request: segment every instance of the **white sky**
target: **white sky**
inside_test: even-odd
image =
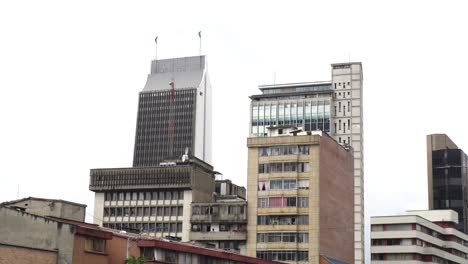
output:
[[[154,36],[159,35],[158,58],[165,58],[198,55],[198,31],[203,30],[203,53],[208,55],[209,71],[213,88],[213,166],[236,183],[245,185],[246,178],[249,95],[260,93],[256,85],[272,83],[276,71],[276,83],[330,80],[330,63],[361,60],[364,70],[364,102],[366,216],[400,213],[408,209],[423,209],[427,207],[426,155],[425,136],[431,133],[446,133],[460,147],[468,151],[467,126],[465,120],[467,89],[466,73],[468,69],[467,6],[459,1],[395,1],[230,1],[186,1],[1,1],[0,9],[0,201],[16,199],[18,183],[20,187],[20,197],[33,196],[64,199],[87,204],[89,214],[93,212],[93,193],[88,190],[89,168],[131,167],[139,90],[143,89],[154,53]]]

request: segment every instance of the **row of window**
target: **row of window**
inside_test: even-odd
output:
[[[165,207],[108,207],[104,208],[104,217],[112,216],[110,217],[117,216],[183,216],[183,206],[167,206]]]
[[[102,226],[107,227],[112,229],[123,230],[133,233],[144,233],[169,232],[174,233],[178,232],[182,232],[182,225],[181,221],[176,223],[104,223]]]
[[[184,196],[184,191],[175,191],[165,190],[167,191],[161,190],[163,191],[138,191],[116,192],[105,192],[105,201],[126,201],[135,200],[133,201],[140,200],[182,200]]]
[[[252,105],[252,121],[279,120],[304,119],[315,117],[322,117],[330,115],[330,101],[311,101],[303,103],[304,102],[292,103],[282,103],[270,105]]]
[[[325,117],[315,118],[314,119],[286,120],[284,121],[280,120],[278,121],[252,122],[252,128],[251,133],[258,136],[266,136],[268,133],[268,127],[273,126],[289,126],[300,127],[307,131],[311,131],[320,130],[326,132],[330,132],[330,120],[329,115]]]
[[[263,94],[269,94],[288,93],[303,92],[322,91],[326,91],[331,90],[331,85],[329,84],[321,84],[319,85],[307,86],[289,87],[281,88],[263,89]]]
[[[245,205],[226,205],[222,206],[218,205],[214,205],[208,206],[209,205],[205,206],[193,206],[192,209],[192,214],[195,215],[218,215],[220,210],[228,214],[233,215],[243,215],[245,212]]]
[[[436,248],[443,251],[446,251],[452,254],[465,259],[468,259],[468,254],[454,248],[451,248],[441,247],[429,242],[419,239],[415,239],[407,238],[405,239],[373,239],[371,240],[372,246],[410,246],[414,245],[422,247],[427,247]]]
[[[298,233],[290,232],[278,232],[274,233],[257,233],[257,243],[308,243],[309,241],[309,234],[305,232],[296,232]]]
[[[219,230],[218,227],[213,226],[210,224],[202,224],[198,223],[200,224],[192,224],[192,229],[190,229],[194,232],[218,232],[216,231],[226,232],[230,231],[237,232],[245,232],[247,228],[245,224],[219,224]]]
[[[378,224],[373,224],[375,225],[371,225],[371,232],[390,231],[409,231],[414,230],[419,231],[428,235],[439,239],[445,241],[452,241],[460,244],[464,246],[468,247],[468,241],[462,239],[458,237],[451,235],[445,235],[419,224],[386,224],[382,225]]]
[[[267,198],[258,198],[258,208],[269,208],[288,207],[299,207],[304,208],[308,207],[309,198],[307,197],[271,197]]]
[[[308,251],[304,251],[284,250],[273,250],[269,251],[257,251],[256,255],[257,257],[258,258],[270,261],[308,261],[309,257],[308,255]]]
[[[275,215],[259,215],[261,216],[257,216],[257,225],[308,225],[309,223],[309,216],[307,215]]]
[[[258,184],[258,191],[277,190],[290,190],[305,189],[303,190],[309,189],[309,180],[284,179],[286,180],[279,180],[259,181]]]
[[[424,255],[413,253],[374,253],[372,254],[371,255],[371,260],[397,261],[407,260],[408,261],[420,261],[433,263],[446,264],[458,264],[458,262],[454,262],[434,255]]]
[[[258,172],[261,173],[273,173],[294,172],[308,172],[309,170],[309,163],[305,162],[280,162],[276,163],[273,163],[259,164],[259,168]]]
[[[282,146],[264,147],[260,147],[259,150],[259,154],[261,157],[266,156],[271,156],[292,155],[309,155],[309,146],[295,145],[290,145],[288,146]]]
[[[341,87],[342,85],[344,90],[346,87],[346,82],[342,82],[342,84],[340,81],[339,83],[335,83],[334,84],[334,89],[337,89],[337,85],[338,84],[338,86],[339,86]],[[347,85],[350,86],[350,82],[347,82]]]

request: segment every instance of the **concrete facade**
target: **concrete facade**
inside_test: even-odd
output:
[[[428,263],[449,263],[454,264],[468,263],[468,236],[454,228],[458,221],[458,216],[456,212],[451,210],[431,210],[427,211],[408,211],[407,214],[399,215],[371,217],[371,263],[379,264]]]
[[[254,137],[248,138],[248,215],[258,217],[248,217],[247,255],[293,263],[319,263],[320,254],[327,254],[350,264],[354,260],[353,203],[353,158],[352,153],[321,132],[305,133],[295,136],[286,134],[282,136],[270,137]],[[284,169],[278,172],[279,167]]]
[[[73,225],[65,224],[50,219],[9,208],[4,207],[0,207],[0,217],[1,221],[0,230],[0,244],[14,246],[27,247],[53,251],[58,251],[57,256],[57,263],[61,264],[72,263],[75,227]]]
[[[191,203],[208,203],[213,201],[213,194],[215,190],[215,178],[212,166],[194,157],[187,157],[187,160],[170,160],[160,166],[137,168],[99,169],[91,171],[91,180],[90,189],[95,192],[95,215],[102,215],[102,217],[95,217],[95,224],[102,226],[134,233],[145,234],[160,237],[176,237],[184,241],[189,241],[189,235],[191,228]]]
[[[33,197],[29,197],[21,199],[2,203],[0,205],[17,208],[23,211],[28,213],[33,214],[44,216],[50,216],[54,217],[67,219],[84,222],[85,218],[86,210],[87,205],[70,202],[62,200],[37,198]]]

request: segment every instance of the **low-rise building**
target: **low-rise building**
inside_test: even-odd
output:
[[[227,249],[246,255],[247,209],[247,203],[245,199],[245,188],[235,185],[229,180],[216,180],[216,190],[214,196],[214,201],[210,203],[192,203],[192,208],[190,240],[207,244],[216,248]]]
[[[87,205],[72,202],[58,199],[48,199],[33,197],[26,197],[28,198],[19,199],[11,201],[1,203],[0,205],[5,206],[12,208],[16,208],[22,211],[32,214],[44,216],[48,216],[72,220],[84,222],[85,220],[86,209]]]
[[[468,236],[455,228],[458,223],[458,214],[452,210],[431,210],[427,211],[409,211],[404,215],[380,216],[371,218],[371,262],[376,264],[423,263],[438,263],[449,264],[468,263]]]
[[[112,238],[112,233],[100,230],[99,226],[76,221],[47,216],[42,216],[25,212],[19,208],[5,205],[0,205],[0,263],[56,263],[60,264],[79,263],[84,263],[107,264],[106,247],[106,241]]]

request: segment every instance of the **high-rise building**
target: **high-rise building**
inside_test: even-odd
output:
[[[262,94],[251,96],[250,137],[261,137],[268,136],[271,129],[294,126],[306,131],[322,130],[334,138],[338,143],[351,146],[354,153],[354,226],[355,250],[354,255],[356,264],[364,264],[364,179],[363,148],[363,98],[362,94],[363,82],[363,73],[361,63],[351,63],[331,64],[331,81],[265,85],[259,86]]]
[[[269,137],[248,137],[248,196],[247,254],[269,260],[275,260],[293,263],[307,263],[318,264],[321,255],[328,256],[351,264],[354,260],[354,229],[353,156],[351,148],[338,144],[333,138],[320,131],[306,132],[284,127],[269,130]]]
[[[467,217],[468,209],[467,191],[468,179],[468,157],[446,134],[433,134],[427,136],[427,158],[428,180],[429,207],[431,210],[438,209],[451,209],[457,212],[459,219],[456,228],[462,232],[468,233],[468,221]]]
[[[150,234],[161,237],[170,236],[188,241],[190,230],[191,202],[208,203],[212,201],[215,184],[213,167],[206,162],[211,162],[211,87],[206,67],[206,56],[200,56],[158,60],[153,60],[145,87],[140,93],[136,131],[133,168],[117,168],[91,169],[89,189],[95,193],[95,206],[94,211],[95,223],[117,229]]]
[[[191,154],[206,162],[211,163],[211,87],[207,71],[205,56],[188,57],[159,60],[153,60],[151,66],[151,72],[148,76],[144,89],[140,92],[135,141],[134,158],[133,167],[145,166],[157,166],[163,160],[167,158],[181,157],[184,153],[186,148],[189,148]]]
[[[438,263],[457,264],[468,263],[468,235],[458,231],[454,228],[458,222],[458,217],[456,212],[452,210],[438,210],[418,211],[408,211],[403,215],[377,216],[371,218],[371,264],[413,263]]]

